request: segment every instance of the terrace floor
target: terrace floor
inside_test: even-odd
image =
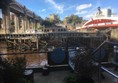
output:
[[[73,73],[69,70],[63,70],[59,71],[52,71],[48,74],[50,75],[44,76],[43,76],[41,72],[38,73],[34,73],[34,83],[65,83],[63,81],[65,77],[72,74]],[[101,83],[118,83],[118,79],[117,79],[105,72],[103,72],[103,74],[105,77],[105,79],[102,78],[101,81]],[[95,75],[93,78],[95,82],[95,83],[99,83],[98,80],[98,75]],[[118,74],[118,71],[116,71],[114,72]],[[109,70],[114,70],[112,69],[111,69]]]

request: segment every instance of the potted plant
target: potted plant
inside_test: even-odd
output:
[[[3,83],[21,83],[20,81],[18,80],[23,79],[28,80],[27,79],[24,74],[24,73],[26,69],[26,61],[25,57],[15,57],[14,55],[14,58],[1,58],[3,59],[0,58],[1,59],[0,62],[0,73],[1,71],[0,77],[0,81],[1,79]],[[30,83],[32,82],[28,82],[31,80],[27,81],[27,83]],[[24,80],[23,80],[25,82],[21,82],[24,83],[26,83]]]
[[[78,77],[78,83],[94,83],[94,80],[92,79],[93,73],[94,75],[97,69],[97,67],[94,63],[92,59],[91,52],[89,49],[84,49],[86,50],[78,50],[77,55],[75,58],[76,58],[75,63],[75,68],[74,69]]]

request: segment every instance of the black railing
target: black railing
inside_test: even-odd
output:
[[[110,71],[106,68],[102,66],[101,67],[102,71],[103,70],[114,77],[118,79],[118,75],[115,74]]]
[[[103,70],[112,76],[118,79],[118,75],[117,75],[109,70],[103,66],[101,64],[101,53],[100,56],[100,60],[98,62],[99,66],[98,64],[99,70],[99,72],[98,83],[101,83],[101,72],[102,74],[101,68]],[[103,43],[98,46],[92,53],[91,55],[93,56],[93,55],[97,52],[106,44],[112,44],[118,46],[118,43],[114,42],[110,42],[107,38]],[[93,60],[94,60],[94,59],[93,58]]]

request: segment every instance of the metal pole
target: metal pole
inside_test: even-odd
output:
[[[98,83],[101,83],[101,48],[100,50],[100,55],[99,60],[100,58],[99,62],[99,66],[98,64],[99,69],[98,78]]]
[[[118,75],[113,73],[113,72],[110,71],[106,68],[102,66],[101,69],[103,70],[114,77],[118,79]]]
[[[68,55],[68,37],[66,37],[66,44],[65,53],[67,57],[67,60],[69,56]]]

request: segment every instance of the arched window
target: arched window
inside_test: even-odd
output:
[[[19,15],[19,29],[22,28],[22,19],[23,19],[22,15]]]
[[[11,25],[14,25],[14,13],[10,12],[10,21]]]
[[[31,30],[33,27],[32,23],[33,21],[30,17],[29,20],[29,26]]]
[[[15,23],[14,18],[15,20],[15,14],[12,12],[10,12],[10,28],[9,29],[10,33],[15,32]]]

